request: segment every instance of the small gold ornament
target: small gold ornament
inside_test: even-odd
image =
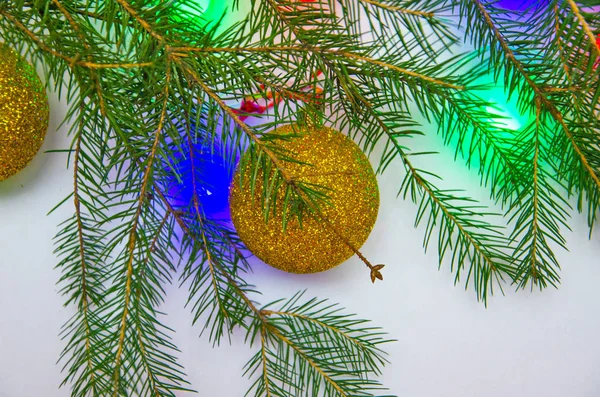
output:
[[[49,111],[48,98],[44,87],[33,66],[21,57],[13,50],[0,42],[0,181],[4,180],[22,170],[31,160],[39,150],[43,142],[48,127]]]
[[[288,125],[279,128],[272,132],[278,134],[294,134],[294,138],[278,141],[281,148],[300,163],[285,162],[285,169],[295,180],[327,187],[331,205],[325,204],[320,206],[321,220],[316,216],[307,215],[302,217],[302,226],[296,217],[291,219],[283,230],[283,192],[278,196],[275,215],[271,214],[267,224],[264,218],[260,198],[263,182],[262,175],[256,177],[254,199],[247,178],[240,187],[239,169],[232,185],[230,203],[232,220],[241,239],[252,253],[269,265],[290,273],[315,273],[330,269],[340,264],[356,253],[363,258],[358,251],[369,235],[376,221],[379,205],[379,191],[375,175],[367,157],[355,143],[343,134],[330,128],[307,125],[296,126]],[[378,268],[375,276],[381,279]]]

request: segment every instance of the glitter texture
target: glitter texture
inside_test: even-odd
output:
[[[19,56],[16,52],[0,42],[0,181],[4,180],[15,174],[24,168],[39,150],[43,142],[48,126],[49,111],[48,98],[44,87],[32,65]]]
[[[283,193],[278,196],[277,213],[265,223],[260,202],[260,193],[263,187],[263,175],[257,175],[254,200],[251,196],[250,183],[246,180],[240,188],[239,174],[234,180],[231,190],[230,204],[232,220],[241,239],[252,253],[269,265],[290,273],[315,273],[330,269],[340,264],[353,255],[353,251],[338,235],[342,235],[357,250],[366,241],[376,221],[379,205],[379,192],[374,172],[367,158],[358,146],[346,136],[330,128],[288,125],[277,129],[272,133],[300,135],[291,139],[278,141],[278,145],[290,152],[291,157],[305,164],[285,163],[286,170],[297,180],[329,188],[328,194],[332,205],[323,204],[320,208],[329,223],[320,221],[309,215],[303,217],[302,226],[294,216],[290,219],[284,232],[282,224]]]

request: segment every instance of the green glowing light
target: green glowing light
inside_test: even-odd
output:
[[[249,15],[253,3],[249,1],[223,0],[146,0],[148,3],[148,10],[152,9],[163,14],[167,14],[171,22],[189,24],[193,25],[196,27],[207,28],[211,30],[215,27],[218,34],[226,32]]]
[[[179,0],[177,8],[180,10],[200,17],[210,24],[211,22],[218,21],[226,12],[230,2],[223,0]]]
[[[517,113],[513,113],[506,110],[499,106],[495,107],[487,106],[486,110],[491,116],[490,121],[499,126],[513,131],[518,131],[523,127],[523,123],[521,115]]]
[[[239,15],[239,10],[234,10],[233,4],[235,0],[168,0],[168,7],[171,20],[175,22],[190,22],[196,25],[206,27],[211,27],[221,20],[221,23],[218,30],[225,30],[243,17]],[[165,6],[165,0],[153,0],[152,4],[155,6]]]
[[[517,104],[517,97],[515,94],[509,101],[504,90],[500,88],[494,88],[481,97],[486,98],[493,106],[487,106],[485,109],[490,116],[489,121],[499,127],[516,132],[525,127],[530,121],[530,116],[522,114],[519,110]]]

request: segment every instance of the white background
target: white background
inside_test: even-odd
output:
[[[307,296],[327,297],[386,329],[396,342],[387,346],[391,363],[381,379],[394,395],[416,397],[521,397],[592,397],[600,395],[600,266],[600,238],[588,240],[585,220],[577,214],[572,221],[573,232],[565,232],[571,252],[558,252],[563,267],[561,288],[557,290],[514,292],[509,285],[505,296],[499,295],[491,299],[487,309],[475,300],[474,293],[453,285],[453,277],[446,266],[438,271],[436,250],[424,253],[422,247],[422,231],[413,228],[415,206],[395,197],[402,176],[397,167],[380,177],[381,205],[378,222],[363,251],[374,262],[388,264],[384,271],[385,281],[372,285],[363,264],[355,258],[325,274],[302,276],[285,274],[257,262],[251,279],[263,293],[262,302],[291,295],[298,290],[308,289]],[[0,185],[0,397],[69,396],[68,388],[58,389],[62,377],[56,361],[63,346],[58,336],[61,326],[70,316],[73,308],[64,308],[55,283],[58,277],[52,239],[57,230],[57,224],[71,215],[72,208],[69,203],[50,216],[45,214],[72,190],[72,182],[65,155],[40,153],[26,170]],[[252,354],[240,337],[232,339],[234,344],[213,348],[204,336],[199,339],[200,327],[191,327],[191,316],[184,306],[186,291],[169,285],[167,302],[162,309],[168,313],[167,324],[176,330],[175,341],[182,350],[181,360],[194,387],[204,396],[242,397],[250,383],[241,377],[242,367]],[[442,148],[442,154],[427,161],[428,169],[444,171],[445,185],[466,188],[476,196],[485,199],[485,191],[478,188],[478,177],[459,163],[452,163],[452,152]],[[51,94],[52,121],[43,150],[65,148],[70,144],[64,128],[57,130],[66,108]]]

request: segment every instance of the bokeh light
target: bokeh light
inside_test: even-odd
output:
[[[195,172],[195,189],[200,205],[200,209],[207,218],[229,219],[229,189],[233,176],[233,170],[228,164],[225,154],[219,145],[208,146],[198,143],[193,146],[193,156],[188,152],[182,154],[177,152],[173,161],[172,167],[176,169],[180,178],[173,176],[170,186],[169,193],[171,204],[177,208],[193,208],[194,185],[193,172]]]
[[[485,110],[489,113],[490,116],[489,121],[499,127],[514,131],[518,131],[527,125],[530,120],[530,116],[522,114],[518,108],[516,94],[509,100],[505,91],[502,87],[496,87],[483,94],[481,97],[491,103],[491,106],[487,106]]]
[[[251,1],[241,1],[236,4],[235,0],[171,0],[174,8],[177,10],[174,14],[174,18],[181,18],[180,14],[184,13],[189,16],[193,16],[193,21],[195,24],[209,28],[214,28],[218,22],[219,24],[215,32],[220,33],[227,32],[232,26],[247,16],[251,8]]]
[[[223,17],[227,11],[228,1],[226,0],[180,0],[178,7],[179,9],[195,15],[205,20],[207,24],[217,21]]]
[[[511,11],[524,12],[537,6],[547,4],[549,0],[496,0],[498,1],[491,2],[495,7],[500,8]]]

